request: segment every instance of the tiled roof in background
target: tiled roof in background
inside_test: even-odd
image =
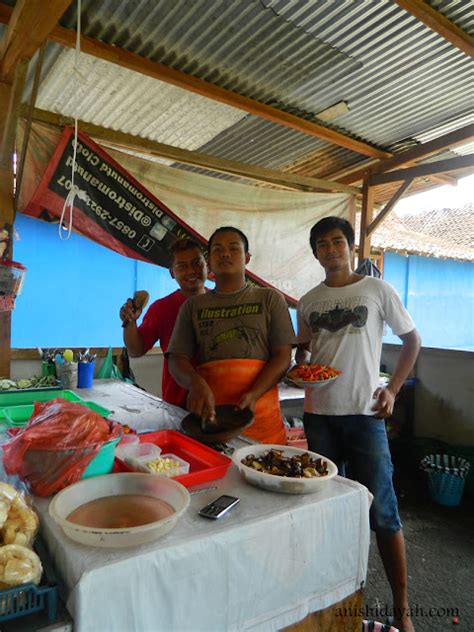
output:
[[[374,232],[372,240],[373,247],[385,250],[422,255],[431,257],[474,261],[474,205],[471,203],[459,208],[427,209],[415,213],[403,214],[391,213]]]

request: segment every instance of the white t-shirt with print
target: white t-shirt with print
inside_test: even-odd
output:
[[[327,384],[305,389],[305,412],[330,415],[341,415],[358,414],[373,415],[371,408],[374,403],[372,396],[378,385],[384,323],[389,325],[395,335],[403,335],[413,330],[415,325],[394,288],[383,280],[370,277],[365,277],[353,284],[341,287],[329,287],[322,283],[311,290],[301,298],[298,304],[298,343],[310,343],[311,362],[329,365],[342,371],[338,379]]]

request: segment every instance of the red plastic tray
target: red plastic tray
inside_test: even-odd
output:
[[[232,461],[226,456],[203,444],[177,431],[171,430],[164,430],[150,433],[139,434],[140,442],[152,443],[160,447],[163,453],[172,453],[188,462],[190,466],[189,474],[174,477],[174,479],[186,487],[221,478],[225,475]],[[116,458],[114,471],[134,471],[125,462]]]

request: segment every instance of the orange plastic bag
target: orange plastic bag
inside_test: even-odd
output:
[[[13,438],[3,445],[5,471],[10,475],[16,474],[29,485],[32,492],[40,496],[48,496],[79,480],[92,459],[104,443],[118,436],[120,432],[120,426],[109,422],[99,415],[81,404],[73,403],[59,398],[45,402],[35,402],[34,412],[27,425],[18,432]]]

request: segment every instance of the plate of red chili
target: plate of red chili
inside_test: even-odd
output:
[[[301,364],[293,367],[287,374],[287,379],[292,383],[301,387],[312,387],[324,385],[335,380],[341,375],[341,371],[333,367],[327,365],[317,364]]]

